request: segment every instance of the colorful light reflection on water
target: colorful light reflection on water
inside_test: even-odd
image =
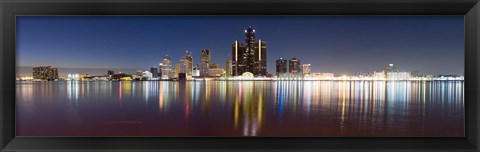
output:
[[[117,82],[100,81],[96,82],[18,82],[16,87],[17,95],[17,136],[24,136],[369,136],[460,136],[464,136],[464,81],[232,81],[180,82],[163,81]]]

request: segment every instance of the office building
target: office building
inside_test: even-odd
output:
[[[286,60],[282,58],[281,58],[277,60],[276,61],[276,75],[279,76],[284,74],[287,73],[287,60]]]
[[[184,64],[187,66],[183,68],[185,69],[184,70],[187,75],[187,76],[191,76],[193,71],[193,55],[192,57],[191,52],[187,51],[186,51],[184,56],[181,58],[186,60],[182,62],[185,62],[180,64]]]
[[[221,77],[223,76],[225,72],[223,68],[217,67],[213,67],[215,68],[209,68],[208,73],[208,75],[206,76],[211,77]]]
[[[53,68],[50,66],[42,66],[38,67],[34,67],[33,70],[33,78],[36,79],[46,80],[50,81],[53,80],[57,80],[59,78],[58,69],[59,68]]]
[[[226,75],[227,77],[231,77],[233,73],[232,72],[232,60],[227,60],[226,63]]]
[[[162,63],[160,63],[161,70],[162,75],[162,79],[168,79],[173,78],[172,67],[171,59],[167,54],[163,59]]]
[[[387,72],[386,76],[387,80],[409,80],[411,77],[410,72]]]
[[[142,72],[142,78],[148,80],[152,79],[153,77],[153,73],[149,71],[146,71]]]
[[[389,65],[384,67],[384,71],[383,71],[386,76],[388,72],[399,72],[398,67],[393,64],[389,64]]]
[[[112,79],[117,80],[121,80],[122,78],[125,79],[127,78],[132,79],[132,75],[130,75],[122,73],[117,73],[119,74],[114,74],[112,75]]]
[[[157,78],[158,76],[158,69],[154,67],[151,67],[150,70],[151,75],[152,73],[152,78]]]
[[[334,73],[311,73],[306,77],[310,78],[319,79],[328,79],[326,80],[330,79],[333,79],[334,77]]]
[[[177,63],[175,67],[175,74],[173,78],[178,78],[179,73],[183,73],[181,71],[181,64],[179,63]]]
[[[289,73],[301,73],[300,66],[300,60],[295,57],[294,57],[290,60],[289,61]]]
[[[311,65],[309,64],[302,64],[301,67],[302,74],[305,76],[305,75],[309,75],[310,73],[310,69]]]
[[[267,73],[266,62],[267,64],[267,51],[266,42],[259,39],[257,42],[255,39],[255,31],[252,27],[248,27],[245,31],[245,44],[235,40],[232,46],[232,72],[235,77],[243,74],[241,73],[250,72],[257,76],[265,76]]]
[[[211,59],[210,50],[208,49],[202,49],[201,52],[201,56],[200,69],[199,67],[200,71],[200,76],[202,77],[206,77],[207,75],[207,74],[209,67]]]
[[[386,74],[385,76],[385,72],[382,71],[382,72],[373,71],[375,72],[372,74],[372,77],[375,79],[385,79]]]
[[[198,64],[193,68],[192,77],[200,77],[200,69],[198,68]]]

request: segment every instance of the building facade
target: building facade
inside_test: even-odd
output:
[[[386,76],[388,72],[399,72],[398,67],[393,64],[389,64],[389,65],[384,67],[384,71],[383,71],[385,75]]]
[[[171,59],[167,54],[163,59],[162,63],[160,63],[161,70],[162,76],[161,78],[164,79],[168,79],[173,78],[172,67]]]
[[[233,73],[232,68],[232,60],[227,60],[226,63],[226,77],[231,77]]]
[[[276,60],[276,75],[279,76],[283,74],[287,73],[287,60],[286,60],[282,58],[279,58],[281,59]]]
[[[53,68],[50,66],[42,66],[38,67],[34,67],[33,70],[33,77],[34,79],[49,80],[49,81],[53,80],[57,80],[59,78],[58,69],[59,68]]]
[[[192,74],[194,65],[193,64],[193,56],[191,55],[191,51],[190,53],[187,51],[186,50],[185,57],[187,60],[188,61],[187,64],[186,74],[189,76],[193,75]]]
[[[266,66],[267,60],[267,49],[266,42],[260,40],[255,40],[255,31],[252,27],[248,27],[245,31],[245,44],[235,40],[232,46],[232,72],[233,76],[238,76],[246,72],[250,72],[257,76],[267,76],[267,64]]]
[[[151,75],[152,73],[152,78],[157,78],[158,76],[158,69],[154,67],[151,67],[150,70]]]
[[[312,64],[302,64],[301,67],[302,74],[305,76],[310,74],[310,73],[311,67],[310,69],[311,65]]]
[[[201,60],[199,69],[200,71],[200,76],[202,77],[206,77],[208,73],[208,69],[210,64],[211,59],[210,50],[208,49],[202,49],[201,52]]]
[[[290,60],[289,61],[289,73],[301,73],[300,64],[300,60],[295,57],[294,57]]]

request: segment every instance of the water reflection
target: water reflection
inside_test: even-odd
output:
[[[149,136],[463,136],[464,118],[464,81],[251,81],[163,82],[150,81],[140,82],[86,82],[70,81],[68,82],[17,82],[17,134],[21,136],[28,135],[52,136],[73,135],[98,136],[122,136],[126,135]],[[66,127],[62,129],[54,129],[58,125]]]

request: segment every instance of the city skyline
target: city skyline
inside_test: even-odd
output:
[[[236,40],[243,42],[244,30],[251,26],[257,30],[256,36],[266,41],[268,46],[267,65],[268,73],[275,74],[275,63],[277,59],[283,58],[288,60],[295,57],[301,60],[301,64],[311,64],[311,72],[328,72],[349,74],[360,73],[370,73],[374,70],[381,70],[387,64],[393,63],[400,66],[401,71],[412,71],[417,70],[424,74],[452,74],[463,75],[463,18],[455,16],[434,17],[430,16],[390,16],[386,17],[378,16],[365,16],[361,17],[337,16],[265,17],[240,17],[236,16],[226,17],[175,17],[171,16],[133,17],[22,17],[17,17],[17,67],[31,66],[50,65],[54,67],[98,68],[105,69],[140,69],[145,70],[158,65],[166,54],[170,55],[174,65],[187,49],[193,56],[193,65],[200,64],[201,49],[209,49],[212,57],[210,62],[219,64],[225,69],[225,61],[231,57],[232,47],[232,42]],[[155,39],[159,43],[166,41],[175,42],[155,47],[151,46]],[[155,25],[169,26],[169,33],[163,29],[153,30]],[[152,35],[160,31],[161,38],[152,39]],[[181,34],[194,37],[198,41],[190,40]],[[193,23],[209,23],[219,23],[213,26]],[[292,29],[282,30],[281,27],[298,27]],[[297,24],[304,23],[318,24],[319,28],[309,24]],[[174,45],[176,49],[165,50],[161,48],[170,48]],[[171,25],[175,23],[185,23],[175,27]],[[205,27],[204,31],[194,31],[201,27]],[[116,23],[125,23],[125,25],[111,26]],[[234,26],[220,26],[224,24],[234,24]],[[47,24],[58,28],[46,28]],[[189,27],[187,23],[200,26]],[[346,23],[357,23],[356,27]],[[336,23],[343,28],[333,27]],[[276,25],[282,21],[285,25]],[[340,44],[350,44],[353,46],[345,46]],[[128,50],[136,47],[140,50]],[[385,26],[379,29],[373,29],[381,27],[377,24]],[[394,31],[388,28],[397,27]],[[327,25],[331,28],[321,28]],[[362,50],[357,52],[351,49]],[[174,40],[184,40],[180,42]],[[315,56],[310,55],[315,52]],[[229,21],[225,23],[220,21]]]

